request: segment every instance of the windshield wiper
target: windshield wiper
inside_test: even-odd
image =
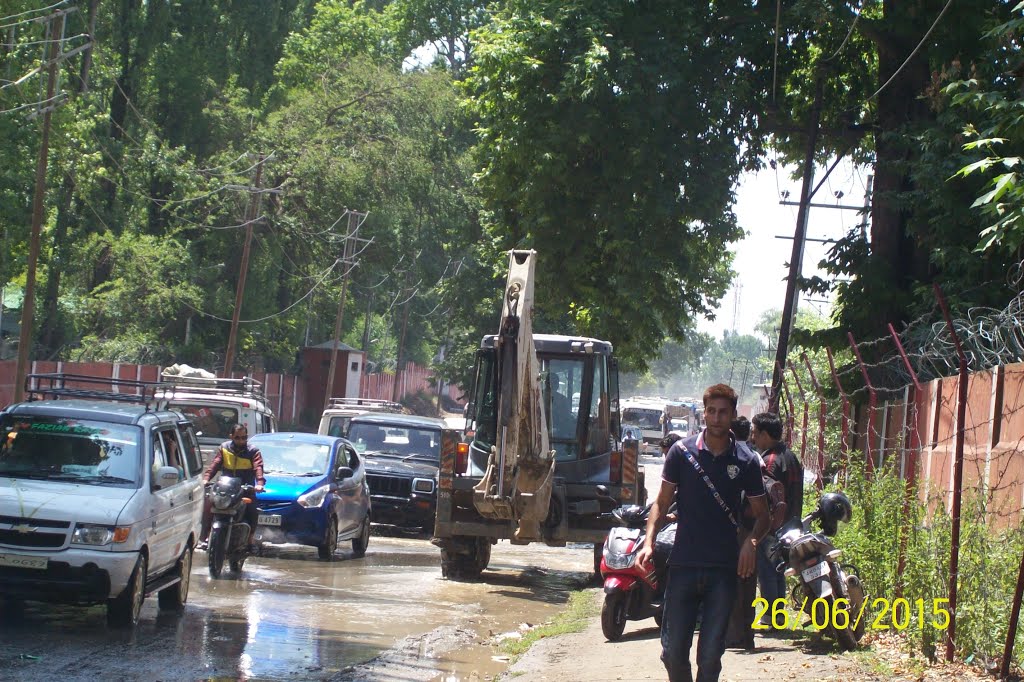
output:
[[[111,483],[122,483],[135,484],[134,480],[116,476],[99,474],[97,475],[90,475],[82,477],[90,481],[95,481]]]
[[[381,450],[377,451],[368,451],[380,455],[400,456],[402,453],[396,450]]]
[[[323,472],[317,471],[309,471],[311,472],[307,472],[300,474],[297,476],[304,477],[319,476],[323,475]]]
[[[418,458],[422,459],[433,460],[434,458],[429,454],[414,453],[407,456],[402,459],[403,462],[414,458]]]

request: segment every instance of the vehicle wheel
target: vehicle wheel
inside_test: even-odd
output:
[[[188,595],[193,556],[193,548],[188,544],[177,564],[179,582],[158,592],[158,604],[160,609],[167,610],[180,610],[184,608]]]
[[[117,598],[107,600],[107,613],[108,623],[114,627],[130,627],[135,625],[138,621],[145,595],[145,586],[148,563],[145,554],[140,554],[128,583],[124,590]]]
[[[369,513],[368,512],[365,518],[359,535],[351,541],[353,553],[355,557],[361,557],[365,555],[370,539],[371,525]]]
[[[219,578],[225,561],[226,547],[228,539],[228,529],[222,528],[214,528],[210,534],[207,552],[209,573],[211,577],[215,579]]]
[[[321,560],[331,560],[337,550],[338,538],[338,524],[336,518],[332,516],[329,520],[323,544],[317,546],[318,555]]]
[[[489,539],[483,538],[461,537],[463,538],[453,538],[450,545],[441,548],[442,574],[444,578],[456,580],[477,578],[488,565],[491,552],[491,547]]]
[[[609,641],[616,641],[622,636],[626,622],[626,607],[628,594],[618,591],[606,595],[602,608],[601,617],[602,632]]]

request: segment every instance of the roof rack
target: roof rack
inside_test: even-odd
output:
[[[181,392],[244,397],[261,400],[265,400],[262,384],[250,376],[235,378],[204,377],[184,376],[176,374],[168,374],[165,370],[161,375],[165,390],[169,392]],[[167,394],[163,397],[172,397]]]
[[[78,398],[142,404],[148,407],[159,400],[156,396],[157,392],[166,388],[166,383],[107,377],[100,377],[68,373],[39,373],[25,375],[25,391],[29,400],[48,397],[61,398]]]
[[[361,407],[373,410],[386,410],[384,409],[399,410],[404,409],[403,405],[399,403],[382,399],[360,398],[330,398],[328,408]]]

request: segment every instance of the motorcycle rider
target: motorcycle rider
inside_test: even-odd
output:
[[[247,426],[235,423],[230,432],[230,439],[220,445],[216,455],[203,476],[204,485],[208,484],[219,471],[242,480],[243,485],[254,485],[256,492],[263,492],[265,483],[263,458],[259,449],[248,444]],[[200,544],[200,548],[205,548],[212,523],[212,502],[208,497],[204,504]],[[246,505],[245,520],[249,524],[250,532],[248,543],[250,552],[254,552],[253,539],[258,520],[258,506],[254,503]]]

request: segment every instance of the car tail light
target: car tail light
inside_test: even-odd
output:
[[[464,442],[458,442],[456,449],[455,474],[465,474],[468,468],[468,464],[469,444]]]

